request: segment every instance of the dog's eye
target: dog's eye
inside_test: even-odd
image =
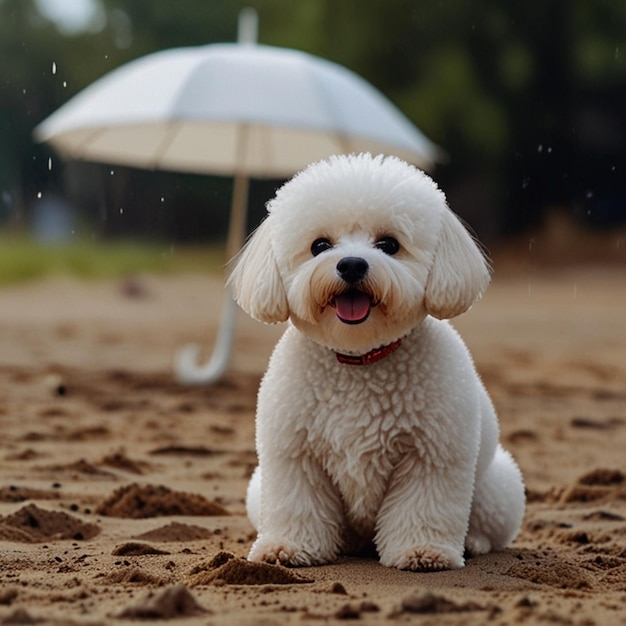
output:
[[[388,236],[380,239],[375,243],[375,247],[377,248],[386,254],[392,256],[396,254],[399,250],[400,246],[399,242],[393,237]]]
[[[311,253],[316,256],[325,251],[333,247],[332,243],[326,238],[319,238],[314,241],[311,246]]]

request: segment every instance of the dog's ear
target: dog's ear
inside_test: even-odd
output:
[[[455,214],[446,207],[443,216],[432,265],[427,282],[425,293],[425,305],[429,314],[440,319],[452,318],[468,310],[474,302],[480,298],[490,282],[490,267],[479,247]]]
[[[272,217],[268,216],[259,226],[242,249],[229,263],[229,275],[226,283],[232,288],[234,297],[238,304],[253,318],[266,323],[275,323],[287,320],[289,313],[288,302],[271,244],[270,234]]]

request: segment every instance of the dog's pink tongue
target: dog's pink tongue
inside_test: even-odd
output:
[[[351,322],[357,322],[362,321],[368,316],[371,305],[371,298],[365,293],[358,291],[348,291],[335,297],[335,302],[336,314],[342,321]]]

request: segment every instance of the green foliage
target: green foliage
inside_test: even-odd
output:
[[[133,0],[99,0],[105,17],[101,29],[68,36],[38,13],[34,0],[0,0],[0,222],[8,212],[23,212],[38,188],[64,185],[57,171],[47,172],[47,149],[32,144],[31,129],[78,91],[112,69],[132,59],[165,48],[236,40],[238,11],[249,4],[259,12],[259,41],[266,44],[299,48],[350,67],[381,90],[451,156],[436,176],[447,188],[473,177],[486,182],[498,199],[489,209],[496,221],[511,219],[510,212],[519,214],[513,221],[525,221],[524,209],[502,199],[513,189],[536,189],[522,182],[543,172],[550,176],[527,202],[540,205],[549,201],[544,188],[580,179],[575,160],[585,156],[588,146],[572,142],[588,135],[598,144],[599,134],[578,124],[590,119],[611,120],[603,134],[623,147],[605,146],[612,168],[625,166],[623,109],[626,104],[626,3],[620,0],[531,0],[525,3],[502,0],[437,0],[430,2],[410,0]],[[553,155],[561,154],[561,171],[554,162],[551,170],[536,162],[538,145],[553,146]],[[590,179],[583,184],[593,189],[597,181]],[[12,207],[3,206],[11,196]]]
[[[122,277],[144,272],[156,273],[221,271],[224,266],[223,246],[201,247],[175,247],[168,244],[142,243],[135,241],[121,241],[111,242],[80,240],[62,244],[41,244],[27,237],[6,234],[0,235],[0,286],[57,275],[69,275],[85,279]]]

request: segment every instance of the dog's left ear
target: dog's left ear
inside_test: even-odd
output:
[[[446,207],[443,214],[434,257],[425,289],[425,305],[429,314],[440,319],[452,318],[468,310],[474,302],[480,298],[490,282],[490,267],[477,244],[454,213]]]
[[[227,284],[232,288],[234,297],[238,304],[253,318],[266,323],[275,323],[286,321],[289,315],[288,302],[271,243],[271,232],[272,216],[270,215],[261,224],[249,239],[243,248],[229,263],[229,273]]]

